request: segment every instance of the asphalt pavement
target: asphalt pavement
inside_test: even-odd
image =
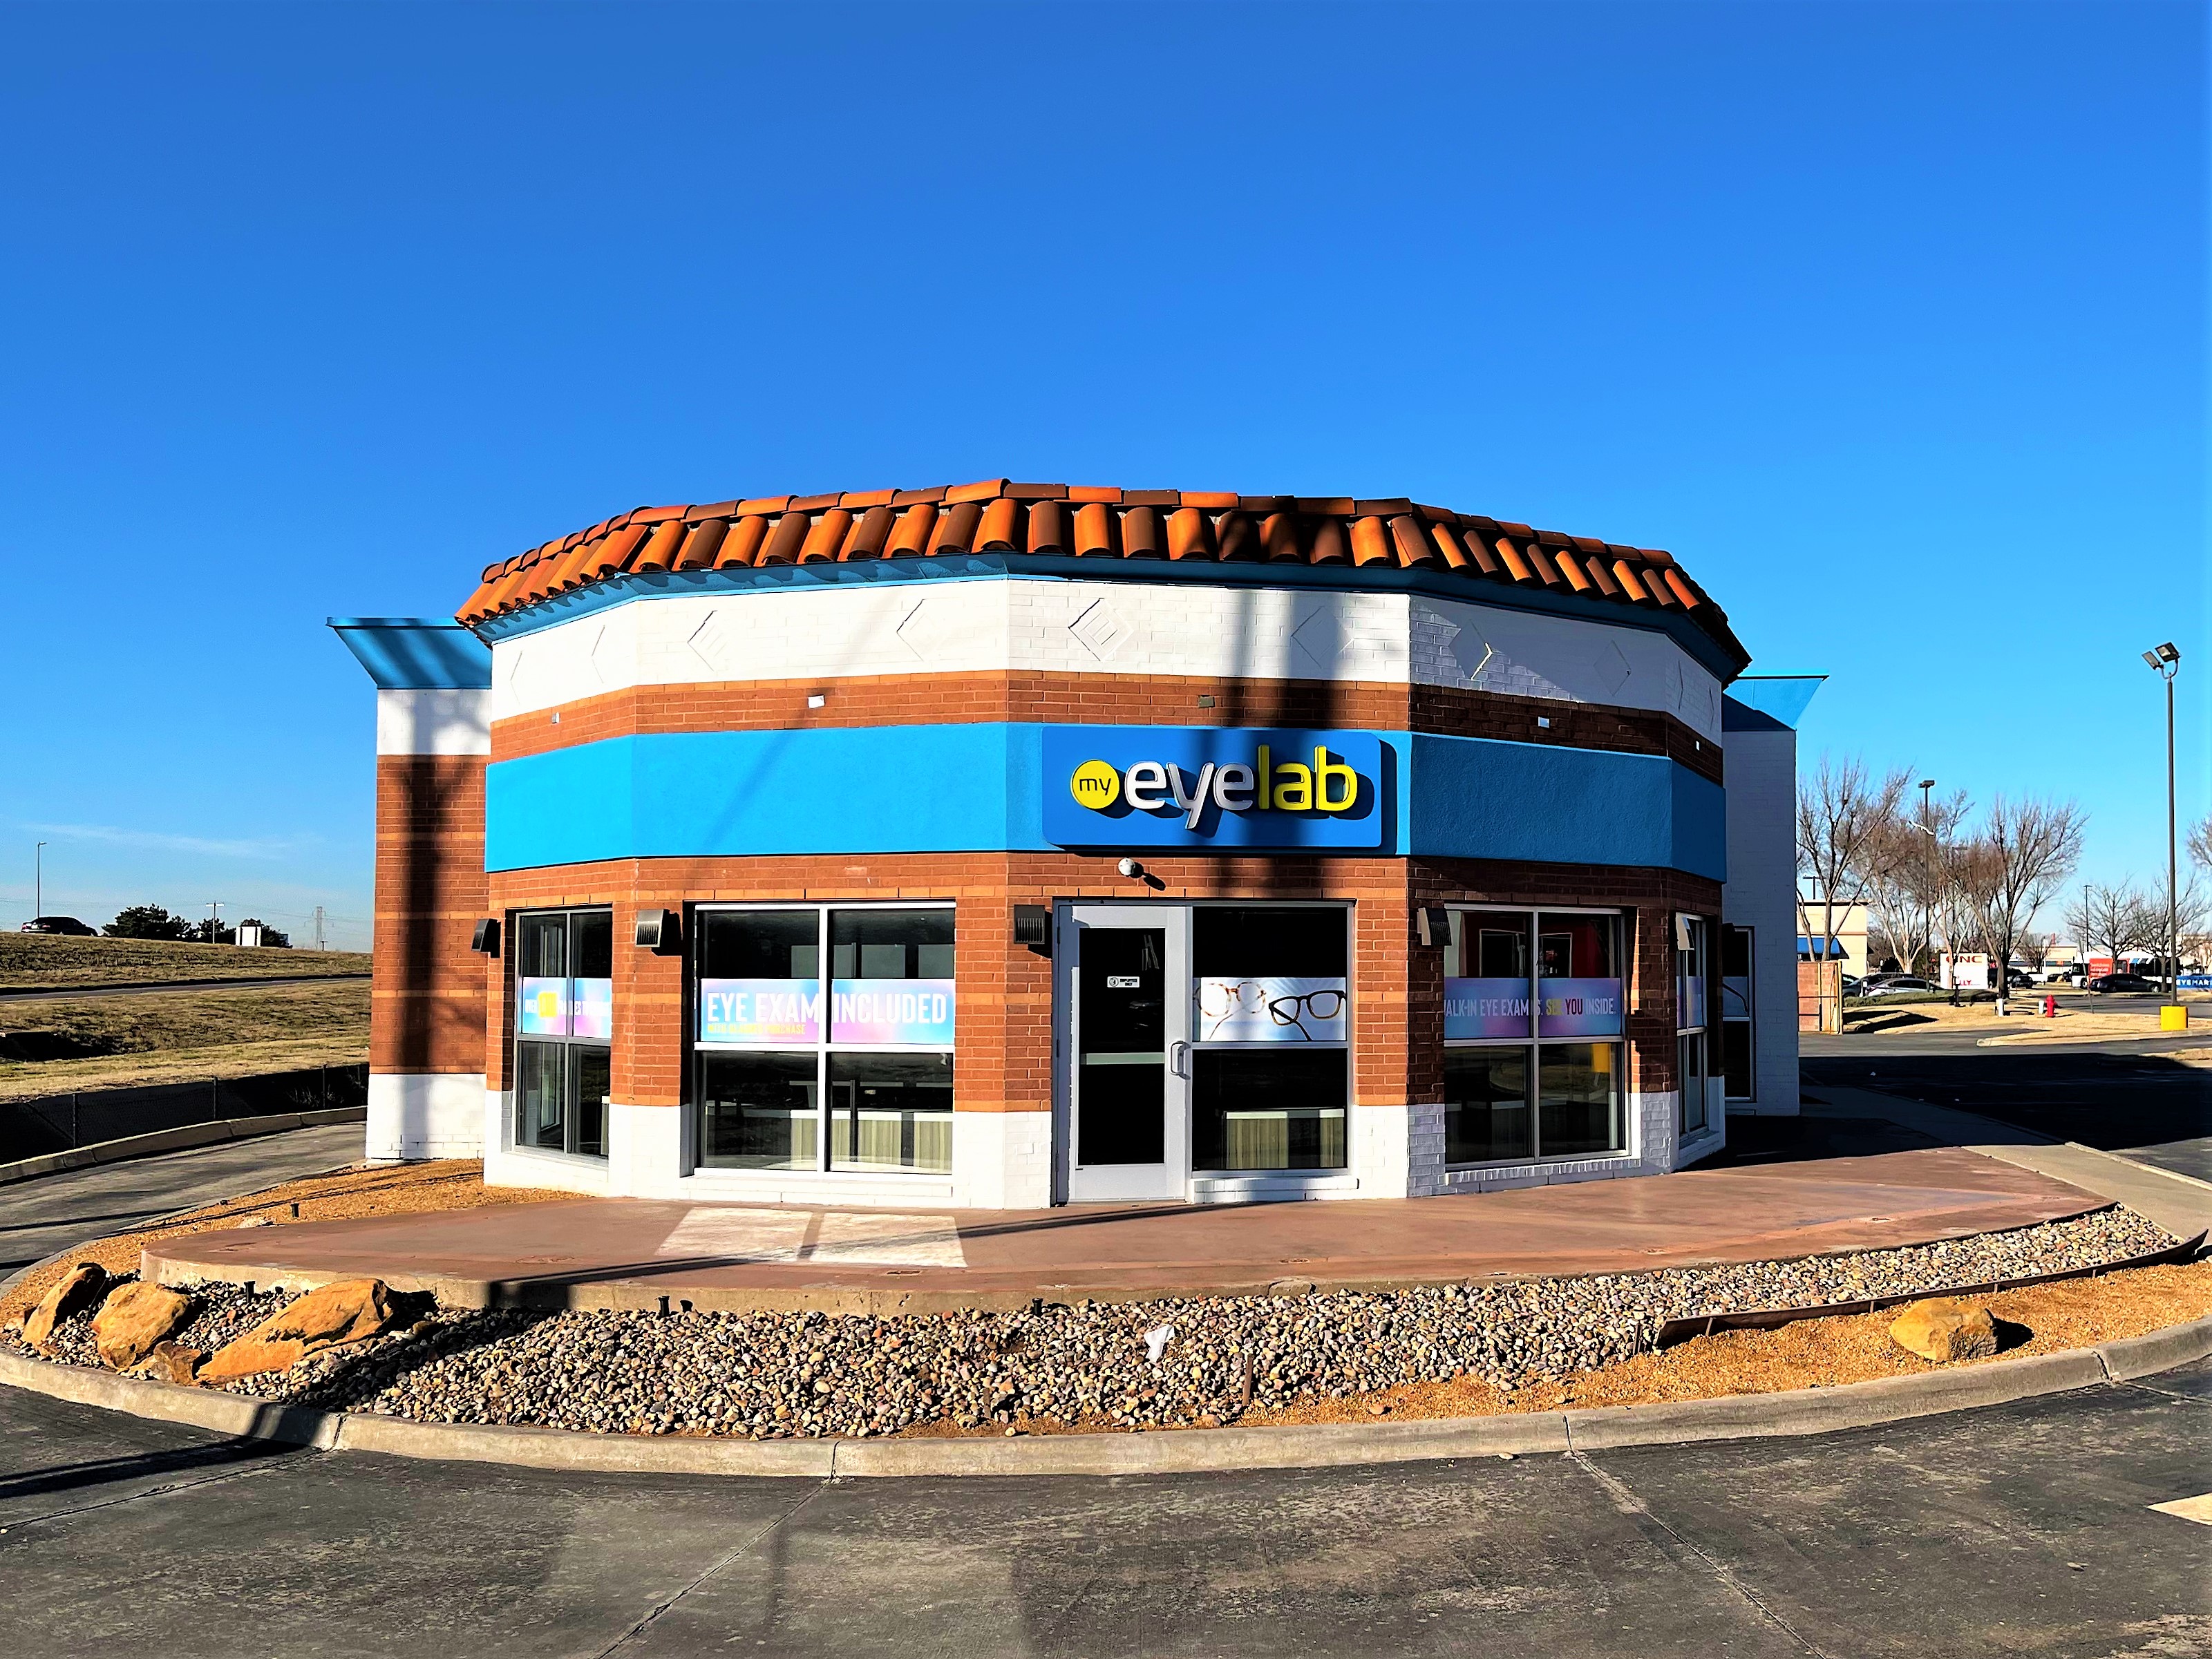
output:
[[[358,1161],[363,1154],[363,1128],[358,1122],[334,1124],[52,1175],[0,1186],[0,1283],[70,1244],[111,1234],[163,1215]]]
[[[1972,1033],[1932,1032],[1802,1038],[1802,1072],[1806,1088],[1816,1093],[1822,1084],[1864,1089],[1955,1107],[2051,1137],[2126,1155],[2197,1179],[2212,1181],[2212,1068],[2185,1064],[2173,1056],[2180,1050],[2212,1048],[2212,1035],[2090,1044],[1978,1048]]]
[[[432,1644],[474,1655],[933,1654],[1683,1656],[2188,1656],[2212,1652],[2212,1528],[2148,1507],[2212,1490],[2212,1366],[2144,1382],[1827,1437],[1340,1470],[1111,1479],[803,1480],[581,1474],[256,1447],[11,1390],[0,1390],[0,1571],[11,1638],[23,1652],[400,1654]]]

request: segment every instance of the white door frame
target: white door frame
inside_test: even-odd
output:
[[[1103,901],[1060,903],[1055,907],[1054,1044],[1056,1196],[1061,1203],[1188,1199],[1190,1181],[1190,907],[1182,903]],[[1081,1044],[1078,973],[1082,937],[1089,930],[1154,929],[1164,933],[1163,1162],[1154,1164],[1079,1165],[1076,1160],[1079,1145]]]

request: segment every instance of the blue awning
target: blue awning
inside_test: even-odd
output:
[[[1800,935],[1797,939],[1797,951],[1800,961],[1813,961],[1819,954],[1816,949],[1817,940],[1814,937]],[[1827,941],[1829,947],[1827,960],[1844,960],[1849,954],[1841,939],[1832,938]]]

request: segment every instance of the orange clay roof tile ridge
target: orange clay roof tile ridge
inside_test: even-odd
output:
[[[1401,498],[1297,495],[1042,483],[995,478],[947,486],[775,495],[634,508],[481,568],[477,586],[456,617],[471,627],[619,575],[858,560],[1027,552],[1101,558],[1270,563],[1424,570],[1478,587],[1540,591],[1579,607],[1668,612],[1692,623],[1737,658],[1748,661],[1722,609],[1669,552],[1577,536]]]

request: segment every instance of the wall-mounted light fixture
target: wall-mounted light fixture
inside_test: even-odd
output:
[[[500,922],[495,918],[482,918],[474,924],[471,948],[473,952],[495,957],[499,955]]]
[[[1415,930],[1419,944],[1425,948],[1442,948],[1449,942],[1449,921],[1448,910],[1443,907],[1418,907],[1414,911]]]
[[[665,909],[637,911],[633,939],[636,946],[659,954],[670,954],[680,948],[681,921],[678,913]]]
[[[1025,946],[1040,955],[1049,955],[1050,938],[1050,913],[1048,908],[1041,905],[1016,905],[1013,908],[1013,939],[1016,944]]]

